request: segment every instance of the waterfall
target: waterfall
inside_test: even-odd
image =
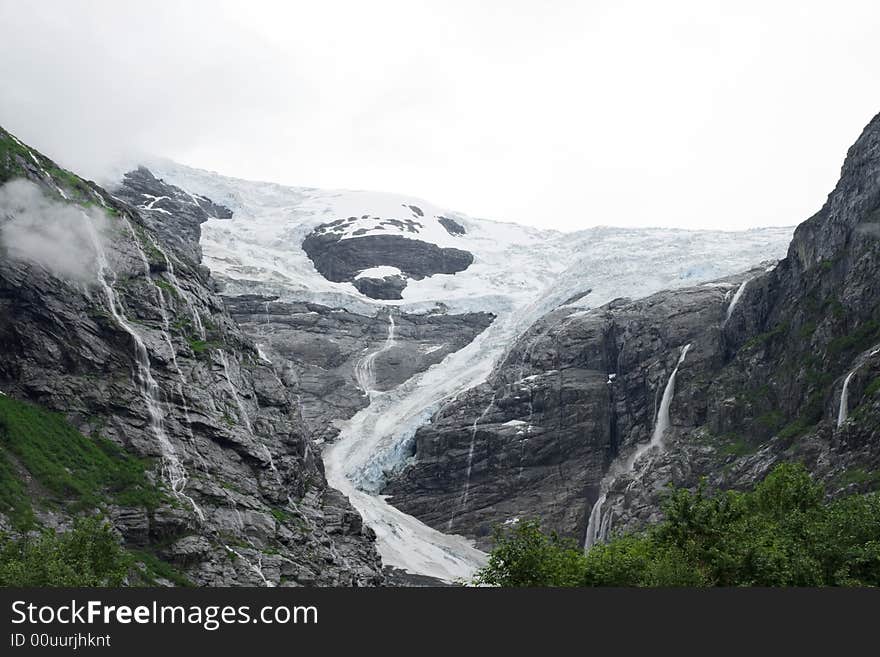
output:
[[[654,429],[650,441],[637,447],[635,451],[620,465],[612,464],[609,471],[600,484],[601,493],[591,510],[586,533],[584,546],[587,550],[598,541],[606,539],[611,523],[611,516],[602,512],[612,483],[621,474],[633,472],[638,459],[648,451],[656,447],[662,449],[664,435],[671,423],[669,410],[674,396],[677,373],[691,347],[690,343],[683,347],[676,365],[669,377],[665,387],[660,406],[655,420]]]
[[[390,308],[388,313],[389,323],[387,337],[382,347],[368,354],[358,361],[355,366],[354,373],[358,385],[364,393],[372,400],[374,394],[381,391],[374,390],[375,382],[375,376],[374,365],[377,357],[381,354],[386,352],[395,345],[395,333],[396,327],[393,313]]]
[[[108,307],[114,320],[131,338],[134,344],[134,354],[137,367],[137,381],[148,412],[150,427],[159,445],[163,462],[163,472],[175,496],[188,502],[192,507],[200,520],[204,520],[204,514],[194,500],[183,492],[187,482],[187,473],[165,431],[160,389],[152,374],[149,353],[143,340],[126,318],[114,289],[107,279],[108,273],[112,275],[106,255],[93,222],[86,212],[82,212],[95,251],[98,270],[98,280],[106,298]],[[140,248],[136,239],[135,244]]]
[[[250,434],[256,440],[249,416],[239,395],[236,387],[232,381],[230,376],[228,359],[224,350],[218,350],[219,357],[223,368],[225,378],[238,410],[239,414],[239,418],[243,423]],[[265,444],[259,443],[261,449],[270,469],[273,473],[279,486],[284,487],[284,483],[276,466],[271,452]]]
[[[448,524],[448,529],[451,530],[454,522],[455,516],[465,510],[468,501],[476,437],[479,426],[491,409],[494,404],[497,392],[495,393],[488,404],[480,415],[475,420],[472,426],[468,455],[465,483],[461,500],[457,509],[453,511]]]
[[[255,564],[240,552],[227,544],[223,544],[226,549],[244,562],[262,581],[264,586],[268,588],[272,588],[276,585],[266,578],[263,572],[262,565],[262,553],[256,546],[246,533],[242,516],[238,508],[233,501],[232,507],[237,519],[239,530],[246,541],[257,554],[257,563]]]
[[[9,135],[19,146],[27,151],[30,157],[46,179],[51,182],[60,196],[65,200],[69,200],[69,196],[55,182],[51,175],[47,172],[33,152],[29,147],[20,141],[13,135],[9,134]]]
[[[846,420],[848,415],[848,389],[850,382],[859,367],[856,367],[847,375],[844,381],[841,394],[837,423],[837,427],[840,428]]]
[[[255,345],[257,350],[258,358],[264,362],[271,364],[272,361],[267,354],[263,351],[262,347],[262,343],[256,343]]]
[[[245,540],[258,555],[256,564],[245,557],[242,553],[227,545],[225,547],[232,553],[245,562],[250,569],[258,575],[266,587],[275,587],[273,583],[266,578],[262,570],[262,553],[248,536],[245,531],[244,523],[239,510],[234,500],[230,497],[230,501],[237,517],[240,531]],[[252,425],[248,414],[233,382],[230,375],[228,358],[224,350],[216,350],[223,368],[224,376],[239,412],[239,418],[254,439]],[[283,482],[276,467],[271,453],[265,444],[260,443],[261,448],[274,475],[278,484],[283,487]]]
[[[607,497],[607,492],[603,492],[594,504],[591,511],[586,534],[584,548],[588,549],[594,545],[597,541],[601,539],[601,531],[602,509]]]
[[[731,318],[733,310],[740,300],[747,286],[752,279],[750,278],[743,281],[738,288],[727,308],[725,320],[722,324],[723,327]]]
[[[166,274],[173,287],[186,302],[187,306],[190,310],[194,329],[201,340],[205,340],[206,332],[201,318],[191,295],[185,290],[181,286],[177,278],[172,260],[153,236],[149,236],[152,245],[163,258],[166,265]]]
[[[532,383],[525,375],[525,362],[527,356],[529,363],[529,373],[531,373],[532,367],[532,357],[534,349],[541,337],[540,333],[528,346],[524,347],[523,352],[520,358],[519,369],[519,378],[518,383],[523,383],[528,393],[528,406],[529,410],[526,427],[523,433],[524,435],[521,441],[520,449],[519,466],[517,481],[521,480],[524,468],[524,460],[527,446],[532,430],[532,424],[534,413],[534,400]]]
[[[478,418],[474,422],[472,426],[471,436],[469,448],[466,475],[466,480],[465,484],[462,504],[462,508],[466,507],[469,493],[470,481],[472,469],[476,435],[479,426],[494,404],[495,400],[494,393],[489,403]]]
[[[177,360],[176,351],[171,338],[171,327],[163,290],[161,286],[154,284],[164,328],[163,336],[169,350],[172,365],[177,375],[178,381],[178,393],[184,413],[190,445],[201,462],[203,470],[207,470],[207,465],[202,454],[197,447],[192,429],[192,422],[189,408],[185,393],[186,387],[186,380]],[[174,275],[170,260],[153,236],[149,236],[151,243],[164,258],[168,267],[169,277],[175,290],[183,297],[184,295]],[[148,280],[151,280],[149,264],[143,252],[142,257],[145,267],[145,274]],[[130,223],[126,220],[133,237],[134,233]],[[193,315],[197,316],[194,310]]]
[[[249,416],[238,393],[237,389],[231,380],[227,356],[223,350],[218,350],[219,358],[223,367],[224,376],[239,412],[239,419],[243,422],[249,433],[253,433]]]
[[[631,472],[634,468],[635,462],[645,453],[655,447],[662,447],[664,435],[670,424],[670,416],[669,411],[674,395],[676,378],[680,366],[683,362],[692,344],[687,344],[682,349],[677,363],[666,384],[659,409],[656,416],[654,428],[651,439],[648,443],[639,446],[629,458],[625,461],[624,472]]]

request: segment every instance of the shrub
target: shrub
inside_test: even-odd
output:
[[[663,505],[666,520],[641,533],[618,536],[606,544],[598,544],[585,553],[554,535],[544,536],[535,520],[519,524],[514,530],[501,533],[487,565],[477,575],[477,583],[512,586],[880,586],[880,494],[856,495],[824,504],[824,486],[813,481],[802,465],[780,464],[750,492],[725,491],[709,497],[701,486],[695,492],[684,489],[672,490]]]
[[[27,536],[17,539],[0,536],[0,586],[16,587],[65,586],[120,586],[126,579],[132,564],[131,556],[120,546],[109,525],[96,518],[79,519],[72,530],[60,534],[47,530],[37,536]]]

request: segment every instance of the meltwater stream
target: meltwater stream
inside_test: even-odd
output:
[[[386,474],[405,463],[412,437],[444,404],[486,380],[499,360],[518,336],[539,318],[572,294],[569,290],[559,288],[518,307],[498,311],[494,322],[466,346],[390,390],[372,394],[370,404],[347,421],[334,442],[325,448],[323,456],[328,484],[344,493],[377,535],[377,548],[385,564],[417,574],[425,575],[446,581],[467,580],[486,563],[487,555],[474,547],[471,541],[462,536],[443,533],[392,506],[380,495]],[[390,349],[388,339],[378,351]]]
[[[137,381],[148,412],[150,427],[159,445],[163,463],[163,472],[174,495],[190,504],[199,518],[204,518],[203,512],[191,497],[183,493],[188,477],[179,457],[165,430],[160,388],[152,374],[149,353],[143,340],[125,316],[115,291],[107,278],[112,275],[104,249],[93,222],[87,213],[82,212],[96,256],[98,279],[106,298],[108,308],[117,324],[131,337],[134,345],[134,354],[137,367]],[[125,218],[130,230],[131,226]],[[135,238],[135,244],[139,246]]]
[[[376,392],[375,362],[377,357],[393,348],[396,342],[396,337],[395,333],[396,329],[395,320],[393,312],[389,308],[388,321],[388,330],[386,339],[383,345],[378,349],[369,353],[359,360],[355,366],[354,371],[356,380],[363,393],[372,400]]]
[[[603,479],[600,485],[601,495],[594,504],[590,514],[584,545],[585,549],[589,549],[597,542],[603,540],[607,537],[611,522],[611,514],[603,514],[603,508],[610,486],[619,475],[633,472],[638,459],[648,451],[655,448],[662,448],[664,435],[671,423],[669,410],[674,396],[677,373],[692,344],[687,344],[682,349],[677,363],[666,384],[650,441],[637,447],[631,455],[621,464],[612,464],[607,475]]]

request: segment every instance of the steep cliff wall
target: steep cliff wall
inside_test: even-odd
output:
[[[637,528],[659,518],[659,504],[666,484],[693,486],[703,476],[716,487],[749,487],[779,460],[802,460],[837,493],[880,486],[880,266],[880,117],[874,119],[849,151],[838,184],[821,211],[798,227],[786,257],[777,264],[690,289],[661,293],[637,302],[619,301],[581,313],[562,307],[546,316],[521,337],[487,383],[449,404],[417,433],[414,463],[386,487],[393,504],[437,527],[447,527],[479,539],[486,546],[492,526],[520,516],[538,516],[550,528],[584,541],[592,515],[601,517],[609,531]],[[685,347],[690,344],[671,391],[670,424],[658,446],[647,450],[659,420],[661,399]],[[593,514],[600,499],[601,513]]]
[[[0,262],[0,387],[10,400],[61,413],[86,440],[108,441],[124,455],[138,459],[155,494],[148,503],[132,503],[101,489],[102,503],[77,506],[66,496],[37,495],[31,500],[37,524],[65,526],[74,513],[100,507],[111,519],[126,547],[143,552],[145,561],[161,560],[198,585],[377,584],[383,581],[372,535],[342,495],[326,486],[321,460],[311,442],[292,393],[227,313],[206,269],[200,266],[199,223],[229,213],[225,208],[167,186],[167,193],[150,195],[141,186],[155,182],[143,171],[114,195],[69,173],[0,129],[0,169],[8,198],[0,217],[3,256]],[[32,456],[17,454],[8,440],[0,451],[23,481],[41,491],[43,472]],[[78,249],[75,260],[83,265],[78,272],[60,267],[65,252]],[[41,204],[39,212],[28,214],[33,202]],[[2,523],[15,526],[8,513]]]

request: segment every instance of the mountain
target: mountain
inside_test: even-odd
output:
[[[327,485],[320,456],[306,429],[294,397],[227,312],[208,270],[201,265],[200,226],[210,219],[229,218],[231,211],[202,197],[193,197],[167,185],[141,209],[125,201],[145,192],[114,195],[62,168],[0,129],[0,300],[0,391],[0,469],[3,475],[0,529],[19,533],[40,526],[64,530],[77,514],[100,509],[142,564],[141,577],[148,583],[188,582],[199,585],[375,585],[384,581],[373,535],[343,496]]]
[[[421,476],[430,458],[417,448],[425,428],[466,399],[477,398],[496,366],[515,356],[519,339],[548,313],[581,314],[623,296],[640,297],[742,272],[757,262],[781,258],[792,234],[790,228],[741,232],[596,228],[571,235],[473,218],[415,198],[369,192],[297,188],[234,179],[164,161],[148,163],[152,176],[232,210],[232,218],[214,217],[202,224],[204,259],[221,288],[225,305],[297,394],[314,436],[326,443],[323,454],[328,480],[347,496],[377,534],[377,546],[385,564],[404,571],[449,580],[469,576],[485,557],[470,544],[477,532],[432,518],[457,509],[464,490],[456,472],[440,472],[443,481]],[[474,426],[482,425],[487,399],[476,413],[462,416],[453,436],[447,436],[436,447],[466,465]],[[398,493],[399,481],[415,479],[440,504],[424,515]],[[560,497],[558,504],[588,505],[583,489],[579,496]],[[444,248],[467,254],[443,261]],[[147,205],[161,192],[153,189],[140,202]],[[385,502],[382,492],[395,492],[394,507]],[[401,239],[419,245],[400,250]],[[512,487],[506,483],[498,489],[506,496]]]
[[[3,131],[0,152],[0,351],[0,458],[0,524],[15,533],[37,526],[66,528],[77,514],[103,509],[125,546],[142,558],[141,579],[158,583],[309,585],[421,584],[469,577],[484,561],[494,527],[529,517],[586,545],[658,520],[666,485],[749,488],[779,461],[801,461],[838,496],[879,486],[880,314],[877,296],[880,201],[880,119],[873,120],[849,152],[838,184],[821,211],[798,227],[731,232],[600,227],[566,234],[475,218],[410,197],[372,192],[313,189],[239,180],[165,161],[144,162],[104,189],[62,169]],[[592,222],[587,206],[570,210]]]
[[[685,289],[666,291],[636,300],[616,300],[583,313],[560,307],[544,316],[516,341],[486,381],[451,403],[416,432],[414,455],[407,467],[384,487],[392,504],[434,526],[470,536],[486,547],[493,527],[520,517],[539,516],[547,527],[588,545],[614,532],[638,529],[660,518],[659,504],[668,484],[694,488],[703,477],[711,487],[748,489],[780,461],[802,461],[835,497],[880,487],[880,222],[880,116],[868,125],[846,157],[840,180],[821,210],[796,229],[786,257],[780,263]]]

